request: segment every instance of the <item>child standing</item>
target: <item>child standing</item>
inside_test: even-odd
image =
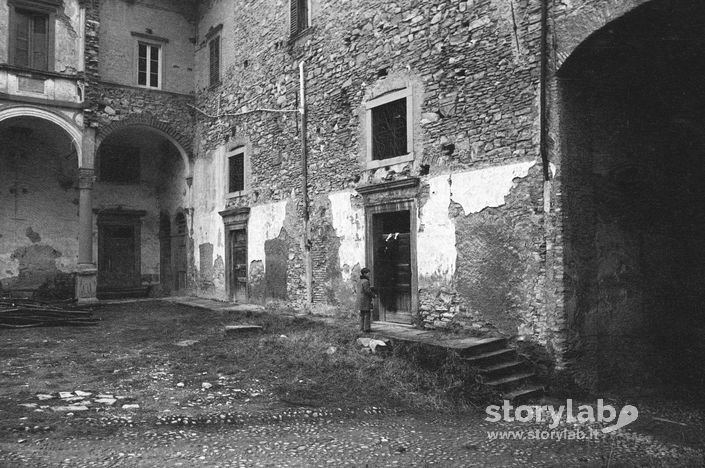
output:
[[[366,333],[371,331],[371,323],[370,325],[371,318],[372,298],[376,296],[374,289],[370,286],[369,276],[370,270],[365,267],[361,269],[360,280],[357,296],[358,307],[360,311],[360,327],[361,331]]]

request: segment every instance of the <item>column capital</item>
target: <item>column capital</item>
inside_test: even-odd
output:
[[[95,181],[95,172],[93,168],[79,168],[79,189],[88,189],[88,190],[92,189]]]

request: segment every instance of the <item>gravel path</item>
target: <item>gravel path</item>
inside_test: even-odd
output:
[[[614,435],[603,435],[597,440],[587,441],[565,440],[489,440],[486,432],[500,430],[522,430],[526,433],[548,429],[534,424],[491,424],[480,414],[438,417],[427,413],[411,414],[371,409],[354,411],[295,409],[240,417],[220,413],[195,417],[170,416],[153,421],[141,421],[139,415],[118,417],[113,420],[65,417],[64,424],[85,426],[87,435],[56,438],[41,430],[28,431],[15,442],[0,443],[0,466],[7,467],[219,467],[358,466],[362,467],[411,466],[469,467],[474,466],[530,467],[537,466],[704,466],[705,452],[702,447],[670,442],[642,431],[620,430]],[[576,428],[562,425],[559,430]]]

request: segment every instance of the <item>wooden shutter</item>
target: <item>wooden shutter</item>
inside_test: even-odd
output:
[[[30,67],[30,32],[31,20],[29,15],[23,12],[16,11],[12,18],[15,20],[14,30],[15,34],[13,47],[14,51],[14,55],[13,64],[19,66]]]
[[[290,36],[295,36],[299,33],[298,22],[298,4],[299,0],[290,0]]]
[[[220,67],[219,63],[220,53],[220,37],[216,37],[210,41],[209,46],[209,81],[210,85],[214,85],[220,82]]]
[[[44,70],[48,70],[48,20],[47,16],[37,14],[31,16],[31,53],[32,51],[31,64],[32,68]]]

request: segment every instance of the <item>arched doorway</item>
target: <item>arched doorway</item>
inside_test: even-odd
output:
[[[560,121],[562,164],[565,281],[567,289],[566,308],[573,336],[572,347],[579,381],[595,389],[649,385],[701,385],[705,382],[701,364],[705,354],[705,286],[705,146],[705,89],[701,85],[705,70],[705,38],[702,33],[705,5],[698,1],[652,0],[603,27],[578,46],[559,71]]]
[[[75,141],[81,135],[61,117],[39,109],[19,108],[0,112],[0,184],[3,188],[0,194],[0,289],[20,295],[70,299],[74,294],[73,274],[78,264],[78,235],[79,228],[78,195],[79,148]]]
[[[174,247],[171,240],[173,231],[170,222],[187,202],[188,190],[187,178],[190,173],[189,163],[184,150],[173,137],[161,130],[142,124],[126,124],[115,128],[100,140],[96,156],[96,183],[94,191],[94,206],[97,216],[98,298],[172,294],[175,289],[174,278],[179,276],[173,257]]]

